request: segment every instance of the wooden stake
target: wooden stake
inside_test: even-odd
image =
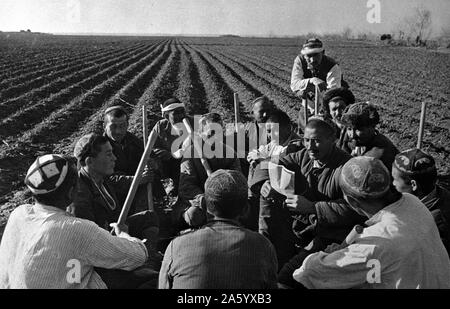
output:
[[[417,147],[419,150],[422,146],[423,136],[425,123],[426,115],[426,102],[422,102],[421,110],[420,123],[418,135]]]
[[[143,116],[142,114],[143,124],[143,137],[144,145],[146,145],[148,136],[148,125],[147,110],[145,104],[142,108]],[[154,210],[153,195],[152,184],[150,183],[148,184],[147,185],[147,195],[148,207],[149,211],[153,212]]]
[[[319,103],[319,97],[320,93],[319,88],[316,84],[315,89],[315,100],[314,111],[314,115],[316,116],[318,115]]]
[[[235,129],[236,133],[238,133],[240,120],[240,103],[238,93],[234,93],[234,100],[235,118]]]
[[[302,104],[304,108],[305,125],[305,127],[308,121],[308,102],[306,98],[302,98]]]

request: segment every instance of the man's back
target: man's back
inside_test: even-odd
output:
[[[146,255],[143,245],[134,243],[128,240],[110,236],[107,232],[100,229],[92,222],[73,217],[64,211],[55,207],[40,205],[22,205],[11,214],[0,246],[0,288],[106,288],[105,284],[94,270],[94,266],[114,268],[133,269],[139,266],[145,261]]]
[[[216,289],[249,289],[276,288],[276,279],[277,263],[275,251],[269,241],[257,233],[247,230],[228,221],[212,221],[201,229],[179,237],[173,240],[167,248],[160,274],[159,288],[172,288],[199,289],[203,288]]]
[[[329,254],[324,252],[315,253],[306,258],[301,268],[294,273],[294,278],[309,288],[382,288],[386,289],[435,288],[450,288],[450,260],[439,236],[438,230],[430,213],[424,205],[415,197],[405,192],[401,199],[378,212],[366,222],[368,226],[363,231],[350,246]]]
[[[413,195],[404,192],[402,200],[388,207],[370,220],[368,222],[378,222],[374,232],[386,240],[380,262],[384,260],[391,261],[388,265],[382,266],[382,281],[386,281],[386,287],[391,288],[450,288],[450,259],[440,238],[438,230],[433,218],[426,207]]]

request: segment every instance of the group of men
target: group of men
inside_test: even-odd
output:
[[[316,86],[324,93],[321,114],[311,118],[301,126],[302,135],[292,124],[290,117],[265,96],[252,101],[253,122],[235,135],[244,134],[244,157],[239,157],[239,143],[217,143],[226,139],[221,117],[218,113],[203,114],[199,119],[186,115],[186,105],[176,98],[170,98],[161,105],[163,118],[154,125],[153,133],[158,137],[144,169],[126,224],[117,223],[144,150],[143,142],[128,131],[129,116],[125,107],[113,106],[104,111],[104,135],[90,134],[80,137],[74,148],[74,159],[54,154],[39,157],[27,171],[25,183],[33,195],[34,203],[20,206],[10,215],[0,246],[0,288],[229,288],[234,289],[301,288],[450,288],[450,229],[450,192],[437,185],[437,169],[433,158],[419,148],[400,152],[388,138],[376,129],[381,117],[375,107],[367,103],[356,103],[337,62],[325,55],[322,42],[311,38],[304,45],[293,66],[291,89],[301,98],[311,99]],[[277,191],[268,171],[268,162],[280,165],[295,173],[295,187],[289,194]],[[149,183],[153,186],[154,199],[167,194],[175,198],[171,208],[171,222],[163,221],[148,194]],[[198,154],[196,139],[204,147],[223,150],[206,157]],[[173,191],[165,193],[161,180],[172,178]],[[179,143],[187,130],[186,123],[199,130]],[[160,238],[161,230],[169,231],[170,240]]]

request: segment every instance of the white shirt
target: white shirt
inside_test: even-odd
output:
[[[142,265],[147,260],[147,250],[142,242],[135,238],[121,238],[110,235],[107,231],[100,228],[93,222],[75,217],[60,209],[50,206],[36,204],[34,205],[22,205],[15,209],[9,217],[0,246],[0,289],[10,288],[107,288],[98,274],[94,271],[94,267],[117,269],[132,270]]]
[[[400,200],[384,208],[367,221],[367,226],[351,245],[331,253],[319,252],[309,255],[304,261],[302,266],[294,272],[293,278],[308,288],[385,288],[389,289],[416,288],[450,288],[450,262],[449,257],[439,236],[438,230],[431,214],[423,203],[416,197],[405,192]]]

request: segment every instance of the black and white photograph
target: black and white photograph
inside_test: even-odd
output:
[[[155,297],[166,295],[168,305],[277,304],[309,289],[450,289],[450,0],[0,0],[0,289],[61,289],[176,290],[169,294],[153,291]]]

